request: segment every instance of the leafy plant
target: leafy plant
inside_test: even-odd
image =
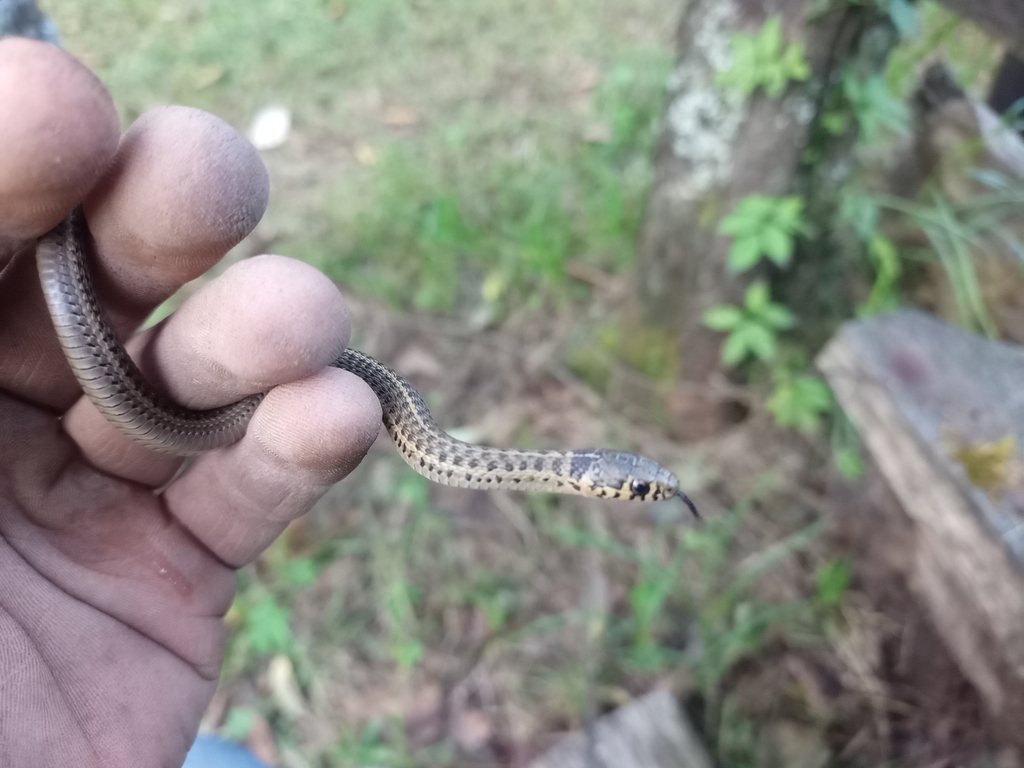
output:
[[[852,226],[855,232],[864,245],[864,251],[875,273],[875,278],[868,300],[858,308],[858,315],[862,317],[896,309],[901,304],[898,292],[898,281],[902,271],[896,247],[889,238],[878,231],[879,207],[874,196],[856,187],[843,190],[840,203],[840,218]]]
[[[294,644],[294,639],[289,625],[290,611],[281,605],[270,595],[264,595],[246,608],[243,612],[242,635],[248,642],[253,651],[258,654],[282,653],[290,651]]]
[[[848,185],[843,189],[840,200],[840,218],[851,225],[860,239],[866,242],[877,233],[879,218],[879,207],[873,196],[859,187]]]
[[[373,718],[357,734],[350,731],[343,732],[336,742],[333,753],[333,759],[340,768],[363,768],[363,766],[387,766],[395,768],[411,768],[415,764],[407,748],[404,723],[382,718]]]
[[[866,253],[875,270],[875,279],[868,298],[858,309],[858,315],[864,317],[883,312],[893,311],[901,305],[898,289],[898,282],[902,269],[895,246],[889,238],[880,233],[876,232],[867,243]]]
[[[482,569],[476,575],[469,589],[467,597],[469,603],[475,606],[483,613],[489,632],[496,632],[503,629],[516,606],[516,592],[508,579],[499,574]]]
[[[801,196],[774,197],[761,195],[751,195],[742,199],[731,214],[725,217],[719,225],[719,233],[734,236],[728,254],[728,267],[735,272],[745,271],[756,265],[764,255],[780,267],[788,265],[792,255],[795,237],[804,229],[803,212],[804,202]]]
[[[419,600],[419,589],[404,578],[405,563],[400,558],[378,576],[384,582],[376,587],[380,604],[379,609],[386,634],[386,647],[391,658],[401,670],[411,670],[421,661],[424,651],[424,645],[417,635],[417,620],[413,608]]]
[[[819,606],[829,608],[838,606],[849,587],[851,576],[851,572],[849,564],[846,560],[839,558],[831,560],[816,571],[816,580],[817,584],[816,601]]]
[[[906,133],[909,127],[909,113],[906,105],[892,94],[884,78],[878,75],[861,79],[851,70],[847,70],[842,77],[843,93],[859,123],[860,136],[863,141],[870,142],[875,139],[880,128],[885,127],[900,133]]]
[[[255,722],[256,714],[250,707],[231,707],[226,714],[224,723],[220,730],[221,735],[225,738],[232,741],[242,741],[248,737],[251,732]]]
[[[722,703],[720,720],[715,742],[716,754],[720,765],[725,765],[731,768],[755,768],[759,765],[758,734],[757,723],[741,712],[734,695],[726,695]]]
[[[634,664],[644,669],[657,669],[671,659],[671,654],[667,654],[658,640],[657,631],[664,615],[667,601],[678,586],[683,567],[690,554],[686,546],[677,546],[671,561],[666,566],[659,558],[647,557],[641,558],[640,576],[629,592],[629,602],[632,613],[633,637],[629,655]]]
[[[310,558],[290,558],[285,565],[285,578],[289,584],[298,587],[304,587],[313,584],[316,580],[320,569],[316,561]]]
[[[757,33],[731,35],[729,45],[732,57],[731,69],[717,73],[716,82],[720,87],[735,88],[745,95],[751,94],[761,87],[768,96],[775,98],[782,95],[790,81],[804,81],[810,76],[810,68],[804,56],[803,42],[794,42],[787,45],[783,39],[781,17],[774,15],[768,17]]]
[[[408,570],[418,522],[429,515],[429,493],[426,479],[403,466],[399,480],[386,490],[386,498],[394,516],[389,525],[382,525],[375,519],[372,524],[371,565],[377,620],[385,635],[383,646],[400,670],[407,672],[420,663],[424,653],[416,607],[421,601],[422,592],[419,586],[410,580]]]
[[[863,464],[860,439],[855,427],[846,414],[840,408],[836,407],[833,413],[832,425],[831,446],[833,459],[837,468],[844,477],[851,480],[859,478],[863,473]]]
[[[875,0],[878,7],[887,13],[898,33],[904,37],[911,37],[920,33],[920,25],[916,11],[910,0]]]
[[[750,503],[748,499],[726,515],[710,520],[704,527],[687,531],[683,544],[700,565],[700,579],[692,589],[692,595],[699,603],[696,627],[699,653],[690,658],[696,679],[705,697],[707,733],[718,734],[724,722],[722,679],[738,662],[759,650],[771,632],[795,630],[808,617],[810,604],[806,599],[782,603],[766,603],[752,594],[754,585],[788,558],[805,549],[826,529],[827,520],[819,520],[745,559],[739,568],[732,566],[729,555],[738,529],[746,516]]]
[[[642,656],[656,645],[654,631],[656,623],[662,612],[662,608],[669,592],[663,580],[652,580],[642,579],[631,588],[629,594],[629,602],[635,623],[633,649],[636,656]]]
[[[713,330],[729,333],[722,349],[722,363],[729,366],[735,366],[750,358],[769,362],[774,356],[778,345],[777,332],[794,326],[794,318],[789,309],[782,305],[771,301],[767,284],[761,280],[750,285],[745,294],[743,307],[723,305],[710,308],[704,315],[704,323]]]
[[[984,247],[986,235],[1002,236],[1012,251],[1019,243],[1000,232],[999,223],[1005,212],[1007,203],[1019,205],[1024,199],[1024,191],[1016,189],[977,197],[957,207],[939,193],[933,195],[934,204],[930,206],[906,199],[883,195],[876,197],[880,205],[907,215],[925,233],[950,281],[961,322],[966,327],[980,329],[990,336],[996,335],[996,328],[983,299],[978,276],[971,257],[970,247]]]
[[[773,393],[766,402],[766,406],[780,426],[792,427],[805,432],[814,431],[819,426],[822,416],[830,412],[833,406],[832,389],[820,378],[805,372],[795,374],[781,367],[776,367],[773,371],[773,376],[776,380]]]

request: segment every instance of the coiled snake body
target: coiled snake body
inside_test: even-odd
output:
[[[196,454],[233,443],[241,437],[264,394],[255,394],[227,406],[201,411],[184,409],[154,391],[142,376],[100,310],[87,264],[86,244],[90,239],[81,209],[77,209],[39,242],[37,260],[41,283],[61,346],[85,394],[114,426],[132,438],[156,450],[177,455]],[[458,487],[556,492],[598,497],[655,501],[679,496],[696,516],[696,507],[680,489],[677,478],[652,459],[630,452],[601,449],[562,451],[533,451],[484,447],[458,441],[436,426],[423,399],[412,386],[392,370],[361,352],[349,349],[331,365],[354,373],[369,385],[381,402],[384,424],[405,461],[416,471],[435,482]]]

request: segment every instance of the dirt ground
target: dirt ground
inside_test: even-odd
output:
[[[766,606],[805,601],[814,592],[815,569],[839,557],[851,564],[851,580],[836,609],[813,627],[774,626],[723,675],[716,697],[729,705],[709,722],[707,693],[699,684],[700,653],[693,629],[695,603],[668,606],[660,630],[661,641],[682,649],[685,661],[648,670],[608,657],[623,652],[609,617],[602,642],[581,643],[580,607],[620,618],[629,614],[628,585],[636,579],[636,563],[624,563],[603,545],[566,550],[537,519],[537,511],[519,498],[430,487],[429,506],[445,519],[443,543],[423,537],[429,552],[409,555],[406,574],[416,584],[438,584],[483,565],[516,584],[513,626],[492,632],[484,605],[442,606],[424,653],[415,672],[397,670],[363,645],[333,646],[322,633],[341,611],[370,611],[365,563],[340,558],[297,598],[292,615],[293,632],[305,640],[317,683],[302,713],[292,717],[290,727],[306,750],[324,749],[336,735],[337,723],[366,723],[378,717],[403,721],[411,765],[522,766],[593,712],[606,711],[658,686],[671,686],[723,765],[795,766],[799,765],[1016,766],[1019,758],[991,732],[978,696],[958,670],[916,602],[905,580],[906,531],[881,530],[882,508],[898,504],[870,466],[863,479],[850,483],[827,471],[821,445],[779,430],[758,413],[714,441],[680,450],[648,428],[609,414],[603,401],[562,371],[560,347],[571,334],[572,318],[559,321],[527,317],[516,327],[470,339],[455,325],[399,315],[361,301],[355,307],[358,345],[399,365],[434,404],[442,424],[467,428],[487,443],[504,444],[526,432],[545,444],[581,446],[614,438],[689,471],[694,499],[711,523],[753,494],[753,509],[724,544],[731,564],[748,562],[817,520],[828,520],[822,535],[772,566],[748,598]],[[413,512],[365,497],[393,481],[397,463],[384,436],[367,462],[289,533],[288,546],[298,554],[352,530],[366,531],[368,504],[384,529],[406,529]],[[644,550],[665,526],[657,511],[639,504],[601,504],[570,500],[562,512],[624,546]],[[276,699],[265,669],[259,668],[225,683],[210,712],[210,724],[218,723],[227,707]],[[562,616],[565,624],[526,638],[521,629],[541,617]],[[570,681],[581,665],[592,669],[590,693]],[[694,524],[677,516],[667,523],[680,536]],[[432,744],[450,750],[443,757],[427,756]],[[773,475],[771,491],[756,488],[766,475]],[[427,618],[432,595],[425,595],[421,615]]]

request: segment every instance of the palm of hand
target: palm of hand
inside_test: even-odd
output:
[[[253,559],[292,520],[359,461],[379,431],[379,402],[356,376],[326,367],[348,343],[349,319],[340,295],[322,275],[297,262],[270,255],[242,262],[194,296],[168,322],[133,337],[129,346],[145,374],[174,398],[193,407],[208,407],[273,387],[240,443],[200,457],[176,478],[181,460],[148,452],[116,433],[80,395],[54,339],[35,273],[32,243],[82,199],[96,244],[99,293],[116,327],[125,335],[178,286],[204,272],[256,224],[267,202],[267,175],[255,151],[229,127],[209,115],[186,109],[157,110],[140,118],[117,146],[117,119],[105,89],[71,57],[45,44],[11,38],[0,40],[0,103],[14,105],[0,121],[0,581],[0,766],[180,766],[216,683],[223,644],[222,617],[233,597],[235,568]]]

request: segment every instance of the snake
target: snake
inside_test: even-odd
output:
[[[97,297],[88,264],[92,240],[80,206],[38,241],[36,257],[40,281],[59,344],[84,394],[116,429],[149,449],[178,456],[190,456],[230,445],[241,438],[265,393],[256,393],[228,405],[204,410],[185,409],[156,391],[145,379],[104,315]],[[679,498],[698,519],[698,509],[680,487],[676,476],[653,459],[633,452],[609,449],[555,450],[527,450],[481,446],[456,439],[437,426],[421,394],[401,376],[369,355],[349,348],[330,365],[357,375],[370,387],[380,401],[384,425],[406,463],[431,481],[460,488],[564,493],[597,498],[654,501]]]

